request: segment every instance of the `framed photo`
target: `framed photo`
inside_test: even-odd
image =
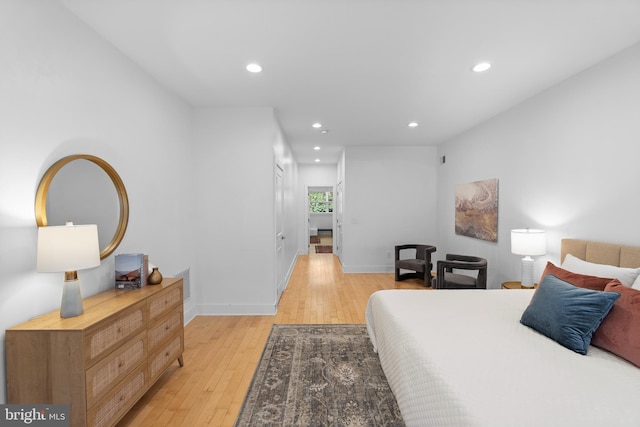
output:
[[[498,211],[498,179],[491,179],[489,180],[479,181],[463,184],[456,185],[455,192],[455,233],[461,235],[493,242],[497,242]]]

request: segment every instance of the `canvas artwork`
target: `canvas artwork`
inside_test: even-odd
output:
[[[456,185],[455,194],[455,233],[461,235],[497,243],[498,210],[498,179],[491,179],[489,180],[479,181]]]

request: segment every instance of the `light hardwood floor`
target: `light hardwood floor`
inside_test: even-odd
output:
[[[343,274],[338,258],[332,254],[313,254],[299,256],[287,287],[281,298],[277,314],[273,316],[198,316],[185,327],[184,367],[180,368],[176,362],[136,405],[119,424],[119,427],[130,426],[232,426],[239,411],[270,331],[273,324],[336,324],[349,323],[364,324],[366,303],[371,293],[383,289],[425,289],[421,280],[413,279],[395,283],[393,274]]]

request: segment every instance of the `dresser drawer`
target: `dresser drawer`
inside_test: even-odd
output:
[[[181,333],[169,341],[156,352],[150,355],[148,360],[149,376],[152,382],[156,380],[165,370],[168,366],[178,358],[182,353],[184,348],[183,337]]]
[[[96,401],[102,397],[129,373],[135,369],[146,360],[146,332],[142,332],[89,369],[86,374],[87,407],[91,407]]]
[[[174,335],[183,331],[183,316],[181,308],[170,314],[148,330],[148,337],[149,353],[154,352],[165,340]]]
[[[102,357],[125,342],[128,338],[133,336],[145,329],[145,321],[144,312],[145,304],[143,302],[133,306],[114,317],[105,320],[94,327],[87,331],[85,342],[85,361],[89,367],[96,362]]]
[[[7,404],[39,403],[44,404],[64,403],[70,406],[69,422],[72,427],[114,427],[172,363],[175,358],[183,366],[184,332],[182,279],[165,278],[161,284],[134,290],[122,290],[110,289],[83,300],[85,313],[71,318],[61,318],[57,309],[6,330],[5,341]],[[153,370],[153,382],[149,369]]]
[[[175,286],[167,291],[163,292],[156,296],[150,297],[148,303],[149,321],[151,324],[176,307],[181,306],[183,303],[182,286]]]
[[[146,367],[144,365],[135,370],[113,389],[92,408],[89,409],[88,416],[88,426],[97,427],[106,427],[114,425],[129,408],[134,405],[146,390],[148,381],[146,371]]]

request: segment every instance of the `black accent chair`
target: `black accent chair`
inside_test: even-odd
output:
[[[395,245],[395,281],[400,281],[411,278],[418,278],[424,280],[425,287],[431,286],[431,272],[433,265],[431,261],[431,254],[436,251],[436,246],[417,244]],[[399,257],[408,255],[401,255],[401,251],[412,250],[412,254],[415,258],[406,258],[402,259]],[[401,269],[412,271],[400,274]]]
[[[446,259],[437,262],[437,267],[436,276],[432,281],[432,287],[435,289],[486,289],[487,275],[487,260],[479,257],[453,254],[446,254]],[[464,274],[454,273],[453,269],[464,270],[477,270],[477,277]]]

